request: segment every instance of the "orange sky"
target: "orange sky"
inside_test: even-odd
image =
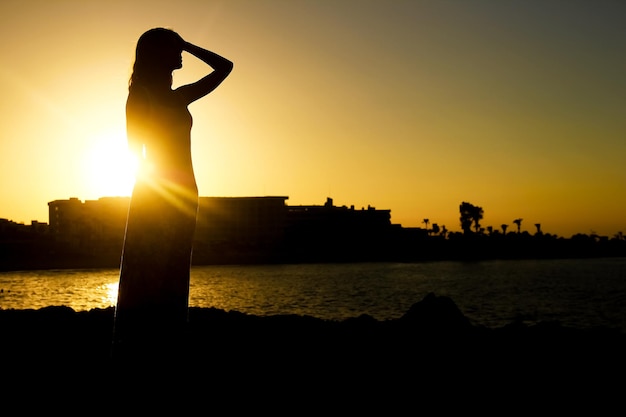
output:
[[[19,222],[48,221],[47,201],[77,197],[82,200],[130,193],[131,183],[125,165],[124,107],[135,43],[141,32],[158,25],[173,28],[188,40],[226,56],[236,64],[231,76],[211,95],[191,105],[194,166],[201,196],[289,196],[288,205],[321,204],[330,196],[337,205],[391,209],[392,221],[407,227],[422,226],[423,219],[459,231],[459,206],[464,200],[484,208],[483,226],[499,227],[523,217],[522,230],[534,231],[538,222],[544,231],[562,236],[593,232],[609,236],[626,231],[626,24],[626,1],[482,1],[253,0],[195,1],[3,1],[0,5],[0,86],[0,137],[3,145],[0,160],[0,217]],[[185,54],[182,69],[174,74],[175,86],[201,76],[204,68]]]

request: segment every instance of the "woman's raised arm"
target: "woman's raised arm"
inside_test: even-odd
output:
[[[234,64],[229,60],[215,53],[185,41],[184,41],[182,49],[198,58],[213,68],[213,72],[193,83],[179,87],[177,90],[188,104],[208,94],[221,84],[221,82],[231,73]]]

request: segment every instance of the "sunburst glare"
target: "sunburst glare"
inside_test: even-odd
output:
[[[107,132],[97,136],[94,140],[84,159],[84,172],[89,189],[97,196],[130,196],[133,187],[138,164],[136,159],[128,149],[125,132]]]

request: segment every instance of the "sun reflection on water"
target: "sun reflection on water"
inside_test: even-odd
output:
[[[109,305],[114,306],[116,305],[117,301],[118,290],[119,282],[111,282],[113,283],[108,283],[103,286],[104,287],[106,296],[102,300],[105,305]]]

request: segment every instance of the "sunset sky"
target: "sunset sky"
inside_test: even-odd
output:
[[[626,227],[626,1],[618,0],[482,0],[382,1],[354,0],[92,1],[66,0],[47,1],[3,0],[0,4],[0,88],[0,134],[2,149],[0,156],[0,217],[19,222],[48,221],[48,201],[76,197],[82,200],[131,194],[132,175],[127,167],[124,108],[137,38],[147,29],[161,25],[178,31],[184,39],[225,56],[236,64],[229,78],[213,93],[189,107],[195,120],[192,134],[194,167],[201,196],[288,196],[288,205],[321,205],[330,196],[336,205],[391,209],[392,222],[407,227],[423,227],[423,218],[453,231],[460,230],[459,206],[464,200],[485,209],[482,225],[496,228],[522,217],[522,229],[533,233],[538,222],[544,232],[566,237],[581,232],[612,236]],[[174,73],[174,86],[200,78],[208,69],[186,53],[182,69]]]

